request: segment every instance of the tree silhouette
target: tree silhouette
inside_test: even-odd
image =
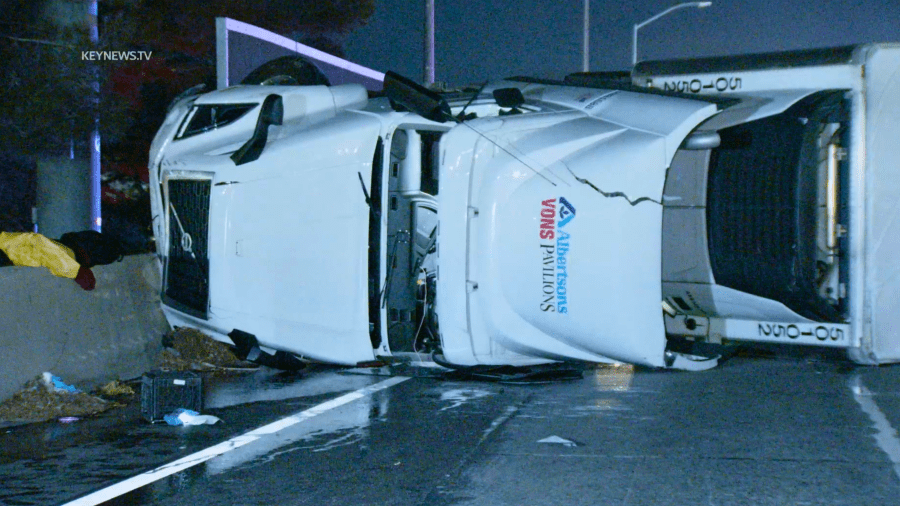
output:
[[[215,17],[224,16],[257,25],[333,52],[340,51],[328,35],[340,35],[364,24],[374,11],[374,0],[261,0],[253,2],[234,0],[208,0],[196,3],[183,0],[100,0],[98,20],[100,39],[96,45],[89,40],[87,17],[79,15],[77,9],[84,9],[83,2],[60,0],[0,0],[4,21],[0,22],[0,59],[6,69],[5,91],[0,96],[0,149],[23,154],[67,153],[71,143],[82,147],[98,116],[104,144],[119,144],[144,153],[165,111],[165,104],[186,87],[203,82],[212,84],[215,70]],[[91,61],[84,58],[84,52],[92,50],[128,51],[133,50],[152,51],[149,61]],[[105,152],[104,156],[131,158],[130,149],[124,147],[121,153]]]

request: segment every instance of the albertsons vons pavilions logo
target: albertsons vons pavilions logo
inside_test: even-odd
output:
[[[539,244],[542,254],[542,280],[540,310],[544,312],[553,312],[561,314],[568,314],[567,283],[568,274],[567,263],[571,235],[564,229],[574,218],[576,214],[575,208],[565,197],[560,197],[541,201],[539,236],[541,240]]]

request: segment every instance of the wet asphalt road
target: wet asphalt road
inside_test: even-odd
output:
[[[142,421],[139,403],[70,424],[55,422],[4,428],[0,434],[0,505],[61,505],[313,407],[316,415],[102,504],[131,505],[731,505],[900,505],[900,442],[893,428],[900,427],[900,366],[875,368],[855,367],[839,355],[809,349],[775,350],[741,353],[714,370],[701,373],[663,372],[625,366],[586,366],[579,380],[521,385],[446,377],[429,368],[351,370],[316,367],[294,375],[265,369],[228,378],[206,377],[204,412],[224,420],[216,425],[179,427]],[[397,383],[356,398],[342,396],[393,378]]]

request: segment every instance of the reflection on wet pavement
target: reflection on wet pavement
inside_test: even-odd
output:
[[[53,421],[5,428],[1,434],[0,465],[0,504],[59,504],[63,498],[71,498],[125,479],[209,446],[340,393],[359,390],[385,378],[338,374],[339,369],[328,367],[297,374],[288,374],[264,368],[254,372],[229,376],[206,375],[204,379],[205,412],[221,417],[225,423],[201,427],[170,427],[164,424],[149,424],[140,415],[140,397],[135,398],[128,406],[66,424]],[[361,438],[369,420],[386,416],[388,397],[379,395],[377,399],[369,397],[350,403],[345,411],[320,415],[323,419],[305,425],[295,433],[280,434],[282,441],[246,455],[244,460],[251,460],[283,445],[333,434],[332,444],[340,444],[339,438]],[[234,458],[215,464],[221,469],[240,464],[242,459]],[[171,477],[162,481],[175,484],[181,478]]]
[[[300,450],[325,451],[341,444],[349,444],[363,439],[367,436],[366,429],[373,420],[385,420],[388,412],[390,391],[381,391],[374,395],[365,397],[277,432],[250,444],[224,454],[206,463],[207,474],[212,475],[221,473],[245,464],[253,466],[255,460],[264,463],[269,462],[280,455]]]
[[[591,380],[598,391],[628,392],[631,388],[634,375],[634,366],[629,364],[602,364],[594,366],[592,370],[589,369],[587,377]]]
[[[452,404],[441,408],[440,411],[444,411],[456,408],[471,400],[481,398],[492,394],[484,390],[472,388],[458,388],[440,392],[442,393],[440,398],[442,402],[451,402]]]
[[[347,375],[333,370],[311,375],[305,373],[295,374],[264,368],[252,375],[211,378],[205,388],[204,407],[211,409],[267,401],[274,401],[315,396],[332,393],[349,391],[364,387],[376,382],[378,378],[359,375]]]

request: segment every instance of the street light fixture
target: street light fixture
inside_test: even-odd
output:
[[[638,30],[642,27],[676,10],[689,7],[705,8],[712,5],[712,1],[698,1],[696,2],[687,2],[675,5],[665,10],[642,22],[633,26],[633,38],[632,45],[633,67],[637,64],[638,59],[637,42]]]

